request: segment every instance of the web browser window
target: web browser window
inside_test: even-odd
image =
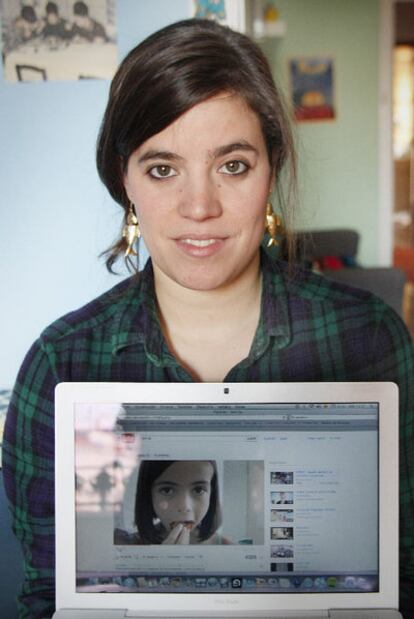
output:
[[[103,404],[76,404],[75,456],[77,592],[226,592],[341,592],[378,591],[378,403],[254,404],[213,404],[147,405],[129,403]]]

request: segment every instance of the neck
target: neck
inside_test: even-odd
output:
[[[161,319],[167,324],[173,321],[176,325],[183,324],[190,330],[192,324],[196,325],[197,330],[202,330],[204,325],[208,331],[212,325],[203,321],[209,317],[224,320],[228,314],[232,320],[250,310],[260,297],[261,288],[260,259],[259,254],[252,265],[237,280],[217,289],[209,290],[194,290],[183,286],[168,277],[154,265],[154,275],[156,296]]]
[[[258,253],[257,260],[236,280],[219,289],[209,290],[195,290],[184,287],[169,278],[154,265],[155,287],[161,326],[169,348],[172,353],[195,379],[208,382],[221,382],[232,367],[248,355],[260,316],[261,292],[260,258]]]

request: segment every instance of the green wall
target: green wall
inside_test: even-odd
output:
[[[328,55],[334,59],[335,100],[337,116],[335,121],[297,123],[299,159],[300,201],[297,227],[303,229],[346,227],[357,229],[362,234],[358,260],[365,265],[375,265],[378,261],[378,52],[379,0],[277,0],[275,4],[280,12],[280,18],[287,23],[286,37],[278,40],[264,40],[261,45],[271,61],[276,78],[289,93],[288,70],[288,58],[311,55]]]

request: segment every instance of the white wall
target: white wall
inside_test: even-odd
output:
[[[11,387],[24,354],[43,328],[57,317],[80,306],[120,280],[106,273],[103,263],[96,257],[115,239],[121,224],[120,210],[108,196],[95,171],[95,143],[109,88],[109,81],[52,82],[11,84],[4,81],[0,72],[0,280],[1,292],[0,315],[1,334],[0,357],[0,389]],[[150,0],[117,0],[117,13],[119,55],[120,59],[144,37],[166,24],[189,16],[190,0]]]
[[[276,4],[287,27],[286,36],[276,41],[264,41],[263,46],[271,61],[275,77],[289,93],[288,61],[293,58],[319,56],[332,58],[334,63],[334,94],[336,117],[334,121],[298,123],[296,132],[299,146],[299,176],[300,198],[298,227],[304,229],[351,228],[360,232],[359,262],[365,266],[377,266],[379,261],[387,263],[387,254],[380,245],[389,235],[380,236],[380,226],[384,224],[383,210],[390,207],[385,195],[379,195],[379,147],[384,148],[384,143],[379,144],[379,76],[378,71],[380,8],[380,0],[278,0]]]

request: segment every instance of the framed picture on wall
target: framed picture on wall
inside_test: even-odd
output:
[[[289,72],[291,95],[296,120],[301,121],[320,121],[335,120],[336,114],[334,99],[334,66],[333,59],[328,57],[314,56],[316,57],[308,57],[294,58],[289,60]]]
[[[245,4],[245,0],[190,0],[190,5],[191,17],[195,17],[205,19],[212,19],[235,30],[242,32],[246,32]]]
[[[9,82],[20,82],[66,80],[112,79],[118,65],[116,15],[116,0],[78,0],[74,2],[49,2],[45,0],[36,0],[36,2],[18,2],[14,0],[0,0],[1,37],[4,79]]]

